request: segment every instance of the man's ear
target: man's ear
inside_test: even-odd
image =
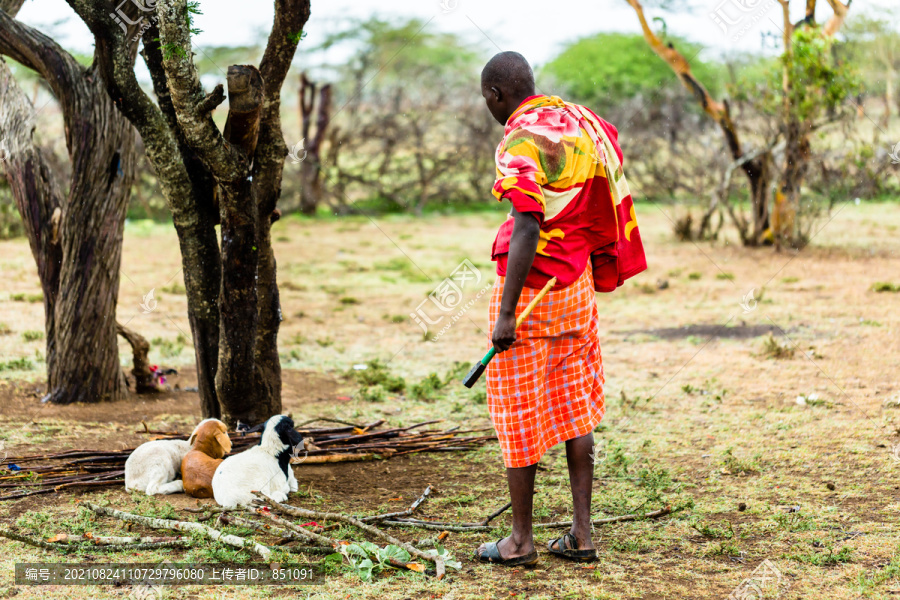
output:
[[[494,86],[490,88],[495,97],[495,98],[498,102],[502,101],[503,97],[503,95],[500,89]]]

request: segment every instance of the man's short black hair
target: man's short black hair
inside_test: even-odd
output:
[[[482,84],[488,87],[494,86],[514,96],[529,96],[534,94],[535,84],[533,71],[526,59],[521,54],[511,51],[506,51],[497,54],[486,64],[482,72]]]

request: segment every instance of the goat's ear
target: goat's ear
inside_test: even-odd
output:
[[[219,431],[215,435],[217,441],[222,448],[225,454],[227,454],[231,451],[232,447],[232,443],[227,433]]]
[[[189,438],[188,443],[188,444],[192,446],[196,438],[197,433],[196,428],[195,430],[191,435]]]

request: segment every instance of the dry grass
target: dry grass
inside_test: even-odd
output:
[[[272,588],[167,588],[165,598],[262,598],[283,596],[322,598],[567,598],[726,598],[765,558],[773,562],[790,588],[780,598],[892,598],[900,588],[900,505],[896,499],[900,464],[892,451],[900,441],[900,410],[889,401],[900,393],[895,371],[900,359],[896,295],[873,291],[875,282],[893,281],[900,270],[896,241],[900,217],[893,205],[845,206],[803,252],[775,254],[771,249],[746,250],[731,243],[675,243],[667,216],[645,204],[638,211],[652,269],[613,294],[599,296],[608,404],[607,417],[600,429],[594,513],[605,516],[672,503],[685,509],[659,522],[625,523],[596,530],[601,562],[592,570],[543,557],[538,570],[514,572],[475,564],[469,553],[488,536],[454,534],[447,545],[463,562],[463,570],[440,583],[401,573],[364,585],[347,573],[329,576],[322,587],[285,591]],[[483,280],[465,296],[493,281],[488,255],[493,231],[503,216],[499,214],[413,218],[345,219],[313,223],[288,217],[274,229],[285,318],[281,338],[284,366],[339,376],[355,364],[378,358],[410,386],[477,359],[486,345],[487,298],[482,296],[438,341],[429,341],[407,315],[466,257],[481,270]],[[505,482],[496,445],[471,454],[434,456],[339,467],[298,469],[303,494],[293,502],[365,513],[402,508],[430,482],[437,489],[421,514],[445,519],[478,520],[505,501]],[[190,345],[176,352],[187,327],[174,235],[168,228],[138,224],[127,227],[119,318],[148,337],[161,339],[152,360],[169,365],[190,362]],[[284,399],[296,417],[385,418],[396,424],[439,417],[471,428],[487,424],[483,398],[450,384],[416,399],[387,390],[350,400],[301,404],[289,388]],[[40,381],[43,341],[23,338],[24,332],[42,329],[41,304],[26,300],[39,291],[26,243],[0,242],[0,264],[10,297],[0,295],[0,320],[11,332],[0,336],[0,364],[28,359],[35,369],[3,371],[2,377]],[[109,423],[74,423],[54,417],[54,408],[35,404],[36,415],[30,420],[0,416],[7,451],[41,444],[94,446],[123,428]],[[118,530],[117,523],[85,521],[72,494],[41,502],[0,504],[0,521],[43,533],[84,528]],[[569,513],[565,458],[558,447],[545,455],[535,505],[538,520],[560,520]],[[11,592],[12,565],[25,560],[61,559],[16,543],[0,541],[0,598]],[[16,598],[118,598],[128,590],[62,587],[40,592],[18,586]],[[182,500],[150,501],[117,491],[90,495],[142,512],[163,511]],[[766,338],[743,335],[753,327],[774,329],[773,340],[793,355],[774,360],[760,352]],[[205,545],[183,556],[190,561],[228,555],[217,545]],[[138,304],[153,287],[160,307],[145,315]],[[740,306],[749,291],[766,287],[764,300]],[[194,415],[174,414],[157,418],[183,427]],[[362,477],[378,478],[364,491],[350,484]],[[355,386],[342,378],[343,394],[352,395]],[[536,541],[544,545],[552,534],[543,530]],[[399,530],[405,540],[425,536]],[[715,326],[707,329],[678,329],[699,324]],[[669,280],[666,290],[653,284],[659,279]]]

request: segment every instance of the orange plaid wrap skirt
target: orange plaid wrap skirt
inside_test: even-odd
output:
[[[590,433],[602,420],[604,413],[604,377],[599,341],[599,317],[595,296],[590,261],[585,271],[576,282],[565,288],[548,292],[516,331],[516,340],[510,349],[497,355],[487,367],[487,401],[493,424],[498,436],[506,468],[524,467],[537,463],[548,448],[555,445]],[[499,312],[505,277],[499,276],[495,282],[490,303],[490,321],[493,327]],[[517,316],[541,290],[525,287],[522,292],[517,308]]]

